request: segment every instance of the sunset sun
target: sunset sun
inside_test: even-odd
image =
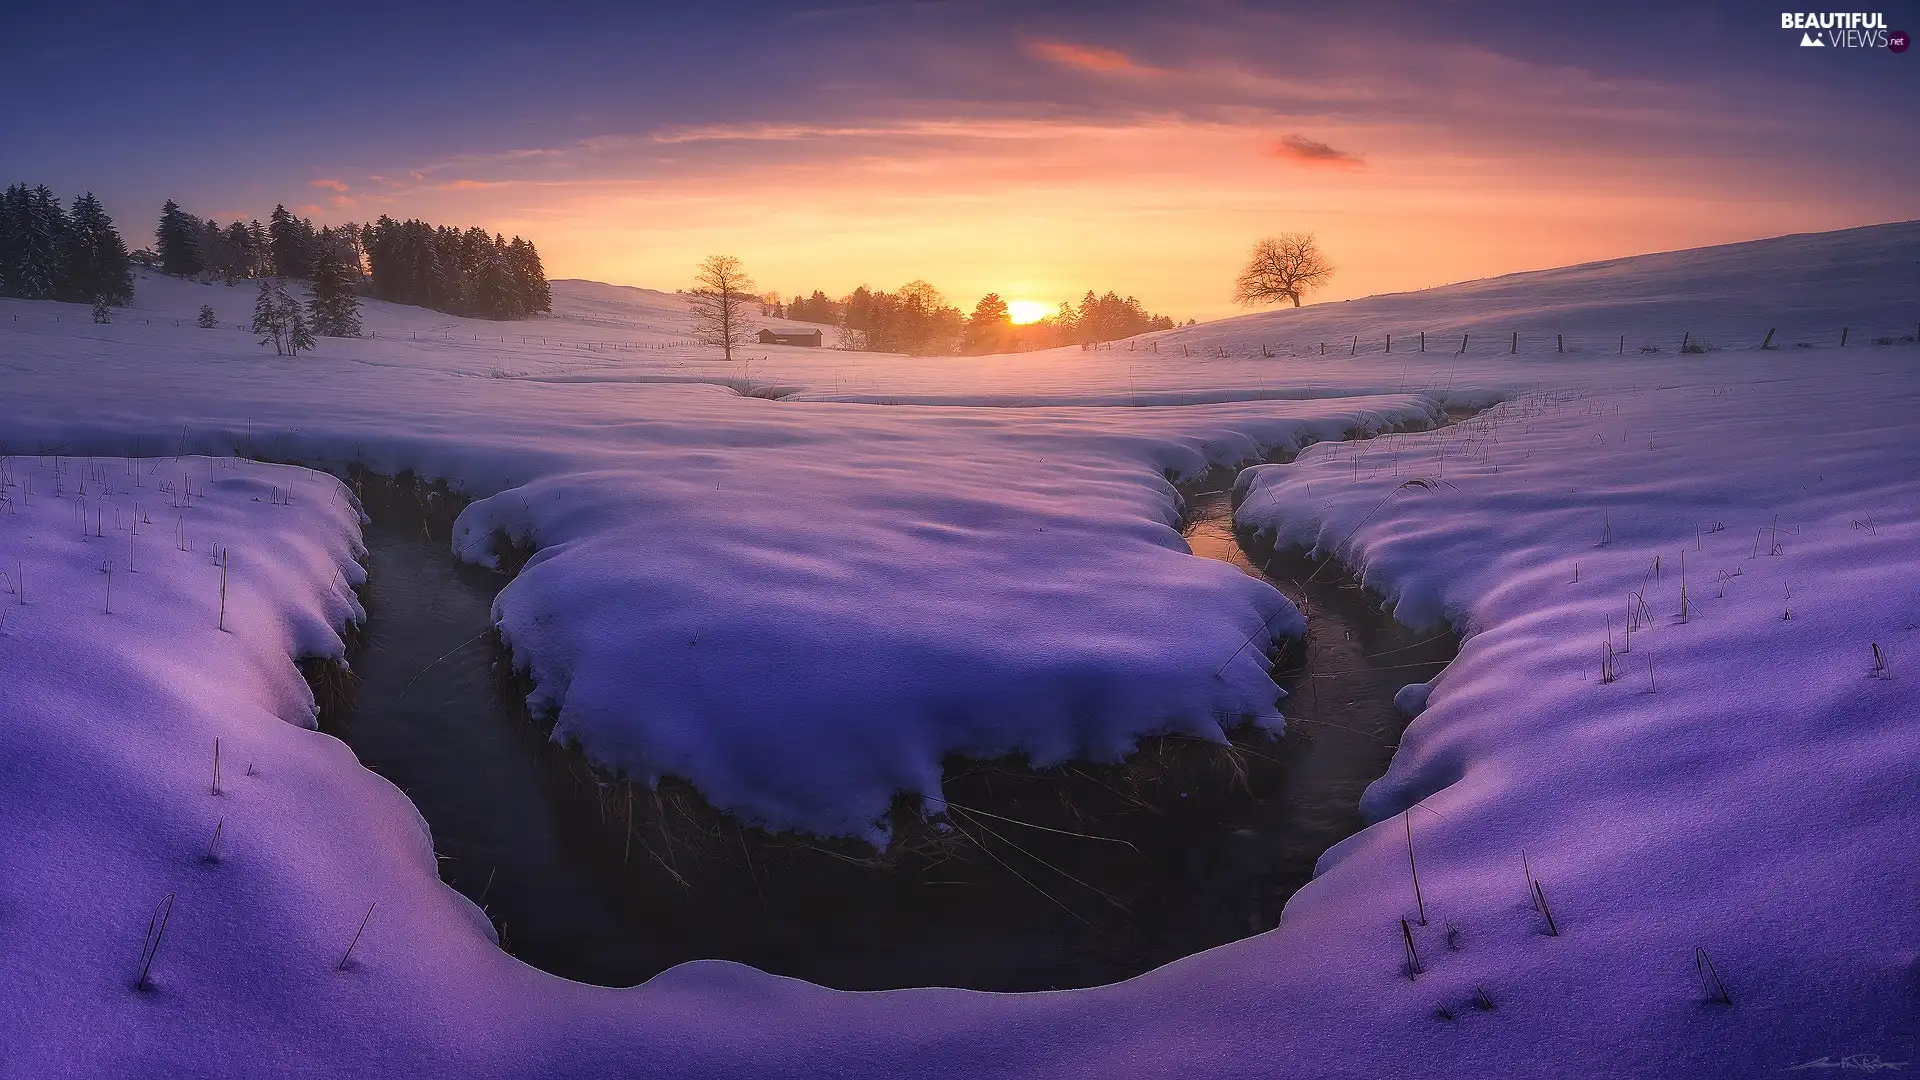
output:
[[[1008,311],[1012,322],[1021,325],[1035,323],[1053,313],[1055,307],[1044,302],[1025,300],[1008,301]]]

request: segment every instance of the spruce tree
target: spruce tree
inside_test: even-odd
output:
[[[133,284],[130,259],[124,243],[112,221],[96,198],[89,191],[74,202],[70,216],[70,241],[68,247],[67,274],[70,290],[77,296],[103,299],[111,305],[124,306],[133,301]]]
[[[284,312],[287,329],[287,352],[289,356],[296,356],[302,351],[312,350],[316,344],[312,326],[307,319],[305,312],[299,304],[283,293],[283,297],[286,301]]]
[[[97,324],[107,324],[112,322],[112,314],[111,307],[106,298],[102,296],[96,298],[92,310],[92,321]]]
[[[182,211],[176,202],[170,199],[165,202],[156,234],[156,248],[160,257],[162,272],[180,276],[190,276],[200,273],[204,267],[197,243],[199,228],[196,219]]]
[[[89,300],[93,297],[74,294],[69,271],[69,259],[72,240],[71,225],[57,198],[44,185],[30,189],[17,183],[0,196],[0,275],[0,294],[33,299]]]
[[[346,269],[331,252],[322,252],[313,266],[312,296],[308,306],[313,330],[320,335],[338,337],[359,337],[362,330],[357,297]]]
[[[304,223],[297,219],[282,205],[276,205],[267,227],[274,273],[282,277],[305,278],[311,275],[311,241],[312,231],[310,223]]]
[[[200,328],[216,328],[218,324],[214,309],[209,305],[203,305],[199,313],[197,324]]]
[[[21,271],[22,247],[24,241],[26,188],[17,184],[8,187],[0,196],[0,296],[18,297],[22,295]]]
[[[251,326],[253,332],[262,335],[258,344],[273,344],[277,355],[283,355],[289,326],[287,307],[294,307],[278,282],[269,278],[262,278],[257,296]]]

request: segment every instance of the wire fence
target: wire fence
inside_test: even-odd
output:
[[[662,341],[599,341],[517,334],[491,334],[448,328],[431,328],[378,331],[368,331],[361,335],[362,340],[395,340],[439,342],[454,344],[511,344],[601,352],[616,351],[656,351],[699,347],[700,343],[688,338],[672,338]],[[155,316],[130,313],[122,310],[103,322],[107,325],[135,325],[160,328],[202,331],[212,329],[251,332],[249,324],[220,322],[210,327],[203,326],[193,317]],[[0,320],[0,327],[62,324],[79,326],[100,325],[103,321],[90,318],[83,313],[72,317],[64,313],[43,314],[31,311],[24,319],[17,311]]]
[[[1920,321],[1895,327],[1886,323],[1791,328],[1771,327],[1731,340],[1723,336],[1705,338],[1684,329],[1656,339],[1633,333],[1605,335],[1531,331],[1484,332],[1464,331],[1396,333],[1350,333],[1322,340],[1263,342],[1163,342],[1157,338],[1081,344],[1082,351],[1141,353],[1222,359],[1269,359],[1379,355],[1533,355],[1548,351],[1561,355],[1637,355],[1671,353],[1694,355],[1741,349],[1779,350],[1866,345],[1889,346],[1920,343]]]
[[[1430,355],[1537,355],[1549,350],[1558,355],[1649,355],[1667,353],[1693,355],[1744,349],[1772,351],[1834,347],[1911,345],[1920,342],[1920,323],[1863,322],[1859,324],[1809,327],[1758,327],[1735,338],[1698,336],[1685,329],[1653,338],[1641,333],[1601,334],[1511,330],[1497,333],[1469,330],[1396,332],[1364,331],[1311,340],[1182,342],[1162,340],[1169,331],[1115,341],[1080,344],[1080,350],[1213,359],[1279,359]],[[363,338],[466,345],[511,345],[612,353],[660,352],[711,347],[690,338],[674,337],[656,341],[605,341],[510,333],[488,334],[467,328],[439,327],[366,332]],[[189,330],[226,329],[250,332],[247,323],[221,323],[204,328],[192,317],[154,316],[120,311],[108,323]],[[63,324],[88,325],[96,321],[78,313],[13,312],[0,326]],[[643,333],[653,328],[636,326]]]

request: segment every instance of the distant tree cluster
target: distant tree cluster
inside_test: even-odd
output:
[[[316,296],[350,294],[366,285],[375,298],[467,316],[509,320],[551,310],[550,288],[535,245],[519,237],[509,240],[476,227],[462,230],[415,220],[400,222],[384,215],[375,223],[318,227],[278,204],[267,221],[233,222],[223,227],[212,219],[200,219],[169,199],[161,212],[154,250],[135,256],[165,273],[194,278],[234,280],[271,277],[315,281]],[[352,336],[358,323],[315,316],[314,327],[321,335]]]
[[[384,216],[363,230],[362,239],[375,298],[459,315],[502,320],[519,319],[551,310],[550,287],[534,244],[517,236],[510,241],[475,226],[464,231],[413,219],[402,223]]]
[[[840,325],[843,307],[841,303],[828,297],[822,290],[814,290],[810,297],[796,296],[785,305],[784,311],[775,311],[769,313],[795,321],[835,326]]]
[[[364,277],[360,227],[352,223],[316,229],[311,220],[296,217],[282,205],[276,206],[267,223],[234,221],[223,227],[214,219],[202,219],[184,211],[170,199],[163,207],[150,262],[163,272],[184,277],[222,279],[231,284],[238,280],[275,276],[300,279],[311,278],[321,260],[331,259],[348,273],[356,284]]]
[[[1089,290],[1074,309],[1063,303],[1060,310],[1050,321],[1065,332],[1070,342],[1086,344],[1109,342],[1152,331],[1173,329],[1175,323],[1169,316],[1149,314],[1137,299],[1131,296],[1123,298],[1110,291],[1099,297]]]
[[[100,319],[103,305],[126,305],[134,298],[130,256],[111,218],[90,192],[74,200],[71,211],[62,208],[60,200],[44,185],[33,187],[15,183],[0,196],[0,296],[95,303],[96,319]]]
[[[1112,341],[1156,330],[1172,329],[1176,323],[1168,316],[1150,314],[1136,298],[1088,291],[1077,305],[1062,303],[1058,313],[1033,323],[1014,325],[1006,302],[995,292],[982,298],[969,316],[948,304],[935,287],[917,280],[890,294],[863,286],[837,301],[818,289],[809,296],[795,296],[782,306],[776,299],[765,306],[768,314],[793,320],[841,327],[843,348],[928,355],[962,352],[973,355]]]
[[[841,302],[842,345],[858,350],[925,355],[947,354],[956,351],[964,324],[962,311],[948,303],[942,294],[928,282],[915,280],[890,293],[859,286]]]

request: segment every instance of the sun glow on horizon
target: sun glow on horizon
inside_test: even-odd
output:
[[[1021,325],[1037,322],[1053,313],[1057,308],[1044,302],[1025,300],[1011,300],[1007,304],[1010,319],[1013,323]]]

